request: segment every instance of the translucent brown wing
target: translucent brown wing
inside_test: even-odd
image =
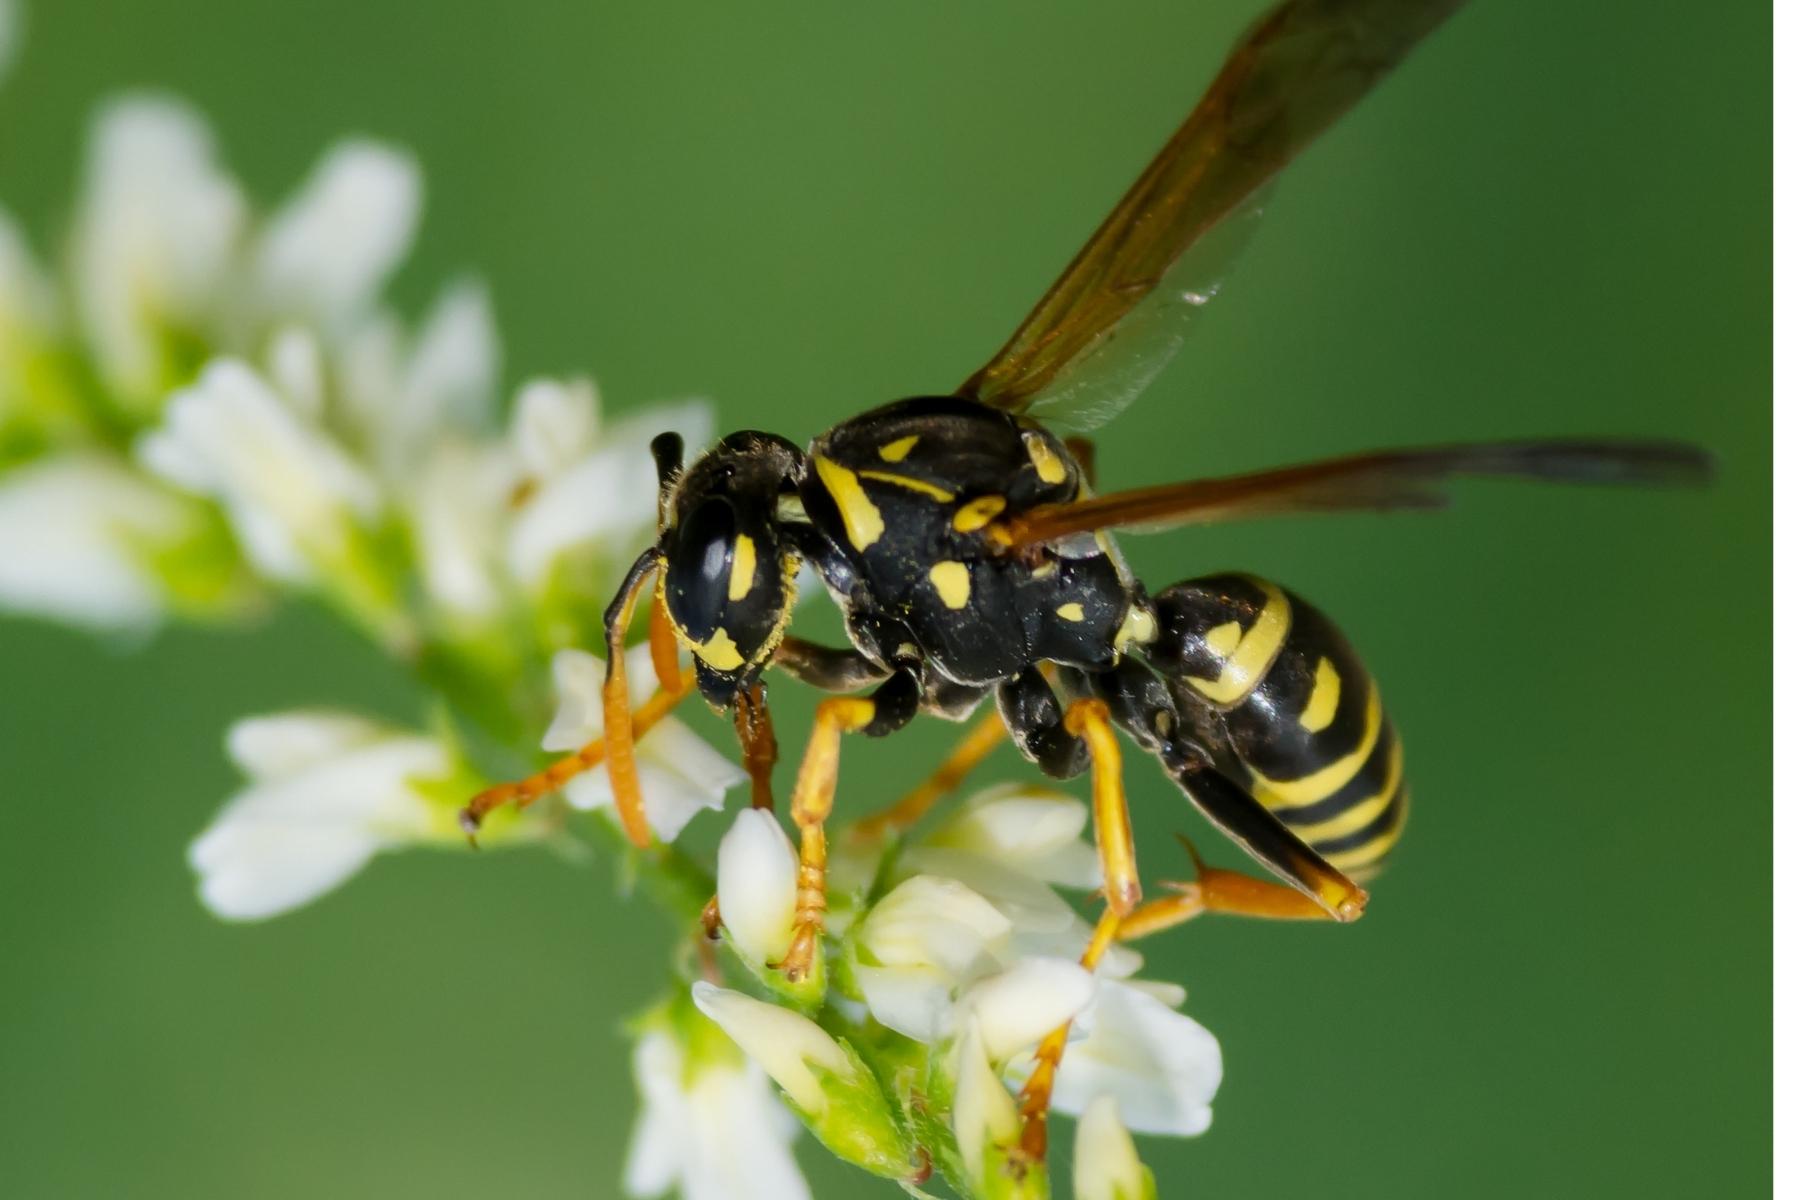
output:
[[[1181,313],[1209,299],[1217,278],[1204,269],[1198,282],[1171,280],[1171,268],[1191,253],[1208,258],[1207,242],[1242,240],[1242,228],[1225,219],[1360,98],[1463,0],[1286,0],[1264,15],[1246,34],[1189,118],[1147,168],[996,357],[963,384],[958,393],[1009,411],[1035,409],[1057,383],[1056,398],[1071,409],[1069,425],[1092,427],[1085,414],[1112,415],[1146,385],[1179,346]],[[1111,356],[1101,353],[1122,331],[1122,322],[1156,292],[1155,311],[1132,324],[1168,324],[1177,331],[1170,337],[1125,329],[1139,345]],[[1073,375],[1094,360],[1112,380],[1103,385],[1075,389]]]
[[[1440,508],[1449,501],[1443,486],[1454,478],[1467,477],[1610,485],[1696,485],[1711,477],[1711,457],[1699,447],[1676,441],[1613,439],[1545,439],[1379,451],[1255,473],[1127,490],[1067,503],[1034,508],[988,528],[998,545],[1020,547],[1105,530],[1144,530],[1187,524],[1306,512]]]

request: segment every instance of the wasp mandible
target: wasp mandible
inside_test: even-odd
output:
[[[1106,907],[1084,961],[1092,966],[1108,945],[1206,912],[1354,921],[1367,903],[1362,886],[1400,836],[1408,805],[1400,744],[1374,683],[1343,636],[1317,609],[1284,588],[1248,574],[1210,574],[1150,593],[1128,571],[1112,532],[1288,513],[1438,507],[1452,478],[1470,476],[1613,484],[1689,483],[1705,478],[1708,458],[1693,446],[1662,441],[1534,440],[1382,451],[1242,475],[1092,495],[1083,445],[1053,431],[1090,429],[1129,404],[1179,347],[1185,320],[1214,293],[1218,255],[1238,238],[1259,190],[1457,7],[1459,0],[1287,0],[1247,32],[1194,110],[995,357],[952,393],[901,400],[851,418],[801,446],[773,432],[733,432],[684,468],[679,439],[667,434],[652,445],[661,484],[660,537],[633,564],[607,614],[604,741],[536,776],[482,793],[466,812],[471,830],[496,803],[529,801],[603,758],[626,833],[639,845],[649,844],[632,755],[633,738],[691,687],[735,720],[757,804],[769,805],[774,748],[761,677],[771,665],[831,694],[819,704],[791,802],[801,841],[797,932],[782,967],[795,979],[812,970],[825,908],[826,840],[843,734],[890,735],[922,713],[962,722],[991,697],[995,706],[923,788],[862,827],[909,823],[1005,736],[1050,778],[1090,774]],[[1205,866],[1175,895],[1142,901],[1114,727],[1154,755],[1196,808],[1276,878],[1270,880]],[[849,646],[830,648],[786,633],[802,569],[817,573],[841,611]],[[645,710],[629,711],[622,645],[636,599],[652,591],[651,640],[661,691]],[[1021,1097],[1027,1145],[1042,1154],[1043,1121],[1061,1041],[1051,1036]]]

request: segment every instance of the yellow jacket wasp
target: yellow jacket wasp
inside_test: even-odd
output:
[[[771,432],[734,432],[684,468],[679,440],[667,434],[652,445],[661,483],[660,536],[633,564],[605,617],[609,652],[603,741],[529,779],[484,791],[464,813],[470,831],[500,802],[526,803],[603,760],[626,834],[649,844],[633,762],[632,740],[691,688],[734,717],[758,805],[769,805],[774,748],[760,677],[773,665],[824,691],[791,800],[801,839],[797,932],[782,967],[795,979],[812,972],[825,908],[826,836],[843,733],[890,734],[922,712],[961,721],[991,696],[996,705],[928,784],[863,827],[910,822],[1005,736],[1052,778],[1090,773],[1107,905],[1084,960],[1091,968],[1108,945],[1207,912],[1353,921],[1367,902],[1362,886],[1400,836],[1408,804],[1400,744],[1374,683],[1343,637],[1317,609],[1279,586],[1245,574],[1208,575],[1149,593],[1127,570],[1110,532],[1286,513],[1430,507],[1444,503],[1446,482],[1463,475],[1587,483],[1689,483],[1706,477],[1707,456],[1687,444],[1606,439],[1521,441],[1384,451],[1224,478],[1092,495],[1084,446],[1052,430],[1094,427],[1136,397],[1179,345],[1183,318],[1212,295],[1212,262],[1261,188],[1458,6],[1458,0],[1286,0],[1252,26],[1191,114],[998,353],[951,394],[904,399],[844,421],[803,447]],[[1199,865],[1192,884],[1161,900],[1142,901],[1114,725],[1155,756],[1191,802],[1280,882]],[[817,573],[842,612],[849,647],[829,648],[786,633],[801,569]],[[651,641],[661,692],[637,713],[629,711],[622,644],[636,600],[652,591]],[[1049,1038],[1020,1100],[1027,1150],[1042,1155],[1044,1115],[1062,1042]]]

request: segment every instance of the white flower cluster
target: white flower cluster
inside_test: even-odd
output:
[[[1040,1040],[1073,1021],[1051,1102],[1053,1109],[1081,1116],[1076,1169],[1077,1197],[1146,1196],[1151,1186],[1125,1131],[1192,1136],[1208,1128],[1221,1070],[1218,1042],[1179,1010],[1181,988],[1135,979],[1142,957],[1129,948],[1113,946],[1091,974],[1079,962],[1091,931],[1055,888],[1093,889],[1099,882],[1095,852],[1081,838],[1087,810],[1079,801],[1043,788],[1007,784],[975,795],[931,835],[878,859],[841,854],[831,923],[832,989],[810,1015],[775,986],[766,1000],[704,981],[694,985],[692,1001],[773,1077],[799,1116],[827,1146],[865,1168],[896,1178],[941,1175],[965,1197],[1043,1195],[1042,1169],[1021,1153],[1017,1100],[1006,1085],[1023,1083]],[[795,850],[771,813],[741,811],[720,847],[718,898],[725,936],[755,980],[773,983],[763,964],[780,959],[792,934]],[[763,1195],[747,1188],[691,1195]]]
[[[651,535],[658,498],[648,439],[668,428],[699,444],[711,435],[710,409],[700,402],[666,405],[603,426],[596,389],[584,380],[528,380],[503,428],[497,419],[500,348],[485,290],[469,279],[446,286],[414,330],[381,303],[381,288],[412,245],[423,190],[409,155],[364,139],[331,147],[289,200],[259,219],[241,187],[218,163],[211,134],[196,112],[165,96],[135,96],[106,105],[96,122],[67,253],[56,271],[42,266],[16,224],[0,212],[0,607],[102,629],[145,629],[171,616],[231,615],[281,590],[318,596],[416,668],[454,705],[477,710],[490,695],[489,731],[510,736],[540,721],[543,703],[509,699],[544,678],[557,651],[594,640],[612,574]],[[454,813],[479,782],[450,733],[406,732],[347,713],[291,713],[240,722],[227,740],[250,782],[196,842],[190,855],[207,905],[228,918],[263,918],[316,897],[384,848],[461,841]],[[647,749],[687,768],[654,793],[666,836],[741,776],[677,722],[664,722]],[[556,815],[549,805],[531,821],[496,822],[488,841],[544,835]],[[596,674],[579,656],[555,661],[566,698]],[[601,803],[604,771],[582,777],[567,798],[578,809]],[[544,744],[561,749],[576,725],[571,717]]]
[[[151,628],[171,617],[228,617],[290,592],[323,601],[413,670],[439,717],[428,729],[406,729],[343,711],[283,712],[237,722],[226,741],[247,782],[189,848],[203,903],[225,919],[261,920],[318,898],[386,850],[463,843],[458,809],[492,777],[472,764],[470,730],[523,766],[539,752],[582,752],[558,793],[522,813],[498,809],[480,829],[484,843],[521,842],[616,826],[610,777],[590,755],[602,731],[600,614],[623,566],[655,529],[658,487],[648,441],[667,429],[700,446],[712,435],[705,404],[675,403],[603,424],[597,390],[584,380],[528,380],[500,420],[500,349],[485,291],[468,279],[446,286],[415,327],[385,307],[381,290],[413,241],[423,189],[410,156],[369,140],[330,148],[291,198],[263,217],[218,162],[207,126],[180,102],[142,95],[108,105],[97,121],[66,254],[50,269],[0,212],[0,608],[107,630]],[[1082,802],[1043,788],[1008,786],[975,795],[928,834],[837,848],[819,969],[796,983],[775,968],[795,935],[797,852],[771,811],[741,811],[721,839],[716,879],[671,842],[746,776],[680,720],[665,715],[644,730],[636,755],[647,822],[663,844],[636,859],[680,920],[689,973],[638,1025],[633,1066],[643,1105],[624,1179],[634,1197],[677,1191],[688,1200],[806,1197],[790,1146],[802,1125],[841,1158],[913,1189],[929,1175],[972,1200],[1048,1195],[1042,1156],[1027,1145],[1017,1096],[1041,1039],[1069,1026],[1050,1107],[1079,1117],[1073,1178],[1076,1200],[1145,1200],[1155,1194],[1130,1133],[1193,1135],[1207,1128],[1221,1067],[1215,1039],[1180,1011],[1181,988],[1139,979],[1140,954],[1114,945],[1090,972],[1081,963],[1092,931],[1058,889],[1093,891],[1100,879]],[[643,646],[629,651],[634,706],[645,703],[657,675]],[[727,956],[693,939],[713,887]],[[14,10],[0,0],[0,68],[7,57]]]

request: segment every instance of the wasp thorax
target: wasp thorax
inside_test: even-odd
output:
[[[791,488],[789,468],[799,457],[786,443],[757,434],[734,434],[693,464],[676,485],[669,506],[669,523],[663,535],[665,562],[663,597],[678,634],[695,656],[699,688],[709,701],[720,706],[759,674],[777,645],[791,609],[793,575],[799,559],[780,534],[777,519],[781,491]]]

